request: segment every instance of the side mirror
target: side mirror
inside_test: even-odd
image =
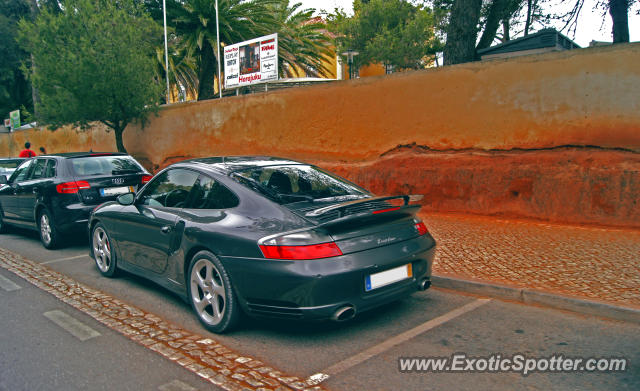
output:
[[[127,194],[122,194],[117,197],[117,202],[121,205],[127,206],[133,204],[135,200],[135,194],[133,193],[125,193]]]
[[[8,183],[6,175],[0,175],[0,185],[2,184],[6,184]]]

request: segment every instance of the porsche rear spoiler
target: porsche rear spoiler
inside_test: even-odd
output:
[[[400,195],[396,196],[387,196],[373,197],[341,203],[313,210],[305,213],[305,217],[312,218],[319,218],[329,213],[337,213],[335,218],[320,224],[320,226],[331,225],[365,217],[372,217],[393,212],[408,215],[413,215],[421,208],[421,204],[408,204],[420,200],[424,197],[421,195]],[[374,204],[394,200],[402,200],[403,204],[399,206],[390,205],[376,209],[367,209],[355,212],[347,213],[349,208],[360,206],[362,204],[370,203]]]

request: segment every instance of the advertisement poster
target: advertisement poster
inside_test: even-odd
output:
[[[224,88],[233,88],[275,80],[278,80],[278,49],[277,34],[270,35],[261,37],[224,47]]]
[[[20,112],[19,110],[15,110],[15,111],[10,112],[10,120],[11,128],[14,129],[15,129],[21,126],[20,116]]]

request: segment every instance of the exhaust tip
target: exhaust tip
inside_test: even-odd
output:
[[[421,280],[419,284],[419,289],[420,291],[424,291],[430,288],[431,284],[431,282],[430,280],[425,278],[426,279]]]
[[[356,312],[354,307],[352,306],[345,306],[340,308],[331,316],[331,320],[334,321],[339,322],[346,321],[351,319],[355,316]]]

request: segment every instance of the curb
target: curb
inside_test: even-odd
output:
[[[438,276],[432,275],[431,279],[433,287],[448,289],[486,296],[494,298],[520,302],[526,304],[532,304],[589,315],[593,315],[607,318],[640,324],[640,309],[626,307],[600,302],[575,298],[568,296],[548,293],[533,289],[495,284],[449,277]]]

